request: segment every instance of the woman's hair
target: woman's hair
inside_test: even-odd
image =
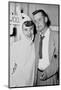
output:
[[[33,42],[34,42],[36,34],[37,34],[36,25],[34,23],[34,37]]]
[[[48,28],[51,24],[51,22],[48,15],[44,10],[40,9],[35,11],[31,14],[35,15],[36,15],[36,14],[41,12],[44,17],[47,17],[47,21],[46,24]]]
[[[26,27],[29,27],[34,25],[33,21],[26,21],[22,24],[25,24]]]

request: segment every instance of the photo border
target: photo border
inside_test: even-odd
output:
[[[59,59],[58,64],[59,62],[59,84],[55,85],[49,85],[35,86],[24,86],[20,87],[22,86],[16,87],[10,87],[10,3],[20,3],[29,4],[33,4],[46,5],[58,6],[58,48],[60,52],[60,5],[61,4],[53,4],[47,3],[49,4],[43,3],[32,2],[28,2],[14,1],[8,1],[8,88],[27,88],[32,87],[30,88],[35,87],[39,87],[52,86],[56,86],[60,85],[60,53],[59,51],[58,53],[59,57],[58,57]]]

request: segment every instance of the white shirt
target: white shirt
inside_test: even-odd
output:
[[[45,34],[44,36],[45,36],[43,40],[42,53],[42,59],[39,59],[39,63],[38,67],[41,71],[42,70],[46,69],[49,65],[50,64],[49,59],[48,51],[49,41],[49,37],[50,33],[49,29],[48,29]]]

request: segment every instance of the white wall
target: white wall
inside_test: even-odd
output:
[[[52,25],[57,26],[58,24],[58,5],[51,5],[43,4],[45,5],[41,4],[31,4],[29,5],[30,9],[29,7],[30,11],[29,9],[30,16],[32,16],[32,12],[35,10],[42,9],[49,15],[51,22]]]
[[[14,26],[18,27],[17,28],[17,40],[19,40],[19,30],[20,30],[17,22],[13,23],[15,22],[13,20],[12,17],[13,15],[11,14],[14,14],[14,18],[16,14],[16,18],[21,11],[22,8],[24,12],[24,13],[28,15],[32,18],[33,18],[32,13],[34,11],[38,9],[42,9],[46,11],[45,12],[49,15],[51,22],[51,29],[55,31],[58,31],[58,15],[59,17],[58,12],[58,5],[54,5],[42,4],[28,3],[20,3],[10,2],[10,32],[11,34]],[[11,38],[10,40],[10,44],[12,42],[13,43],[15,41],[14,38]],[[16,23],[16,25],[15,24]]]
[[[51,21],[52,25],[57,26],[58,24],[58,5],[54,5],[42,4],[37,4],[23,3],[14,3],[12,4],[11,2],[11,8],[12,6],[11,13],[13,12],[16,13],[17,9],[18,6],[20,10],[20,12],[22,8],[24,10],[24,14],[25,13],[32,17],[32,12],[38,9],[44,9],[49,16]],[[18,12],[17,11],[17,13],[18,13]]]

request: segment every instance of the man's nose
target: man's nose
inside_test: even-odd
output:
[[[39,28],[39,24],[37,24],[36,27]]]

